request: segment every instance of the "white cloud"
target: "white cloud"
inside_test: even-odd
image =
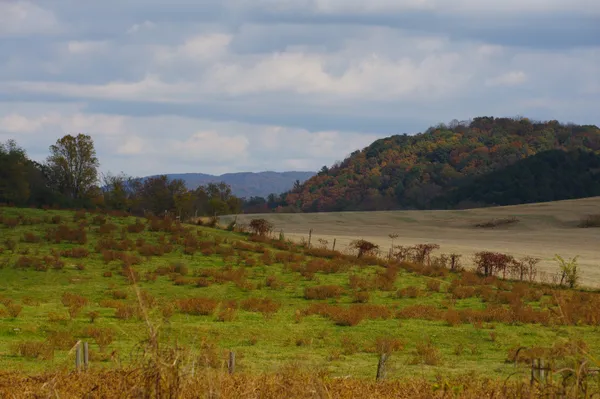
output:
[[[59,31],[59,24],[55,16],[52,12],[37,6],[29,1],[7,1],[5,0],[0,2],[0,37],[5,36],[23,36],[37,34],[55,33]]]
[[[512,86],[521,84],[526,82],[528,76],[522,71],[512,71],[486,80],[486,85],[491,86]]]
[[[94,140],[103,171],[123,171],[132,175],[185,172],[222,173],[232,171],[256,171],[273,170],[282,171],[292,169],[315,170],[338,159],[342,159],[351,152],[367,145],[380,136],[347,131],[311,131],[274,125],[227,122],[214,122],[202,119],[163,116],[129,117],[85,113],[80,106],[47,114],[42,113],[32,116],[44,109],[24,103],[4,115],[0,111],[0,138],[14,137],[14,133],[27,132],[16,139],[24,148],[40,146],[38,135],[44,135],[44,141],[38,157],[40,161],[47,155],[46,147],[68,132],[90,134]]]
[[[108,42],[104,41],[69,41],[67,44],[67,49],[69,53],[74,54],[82,54],[87,55],[93,53],[102,52],[108,50]]]
[[[231,43],[232,35],[216,33],[196,36],[189,38],[182,44],[174,48],[162,46],[155,49],[155,59],[159,64],[173,62],[189,61],[202,62],[218,59],[227,53],[229,43]]]
[[[156,28],[156,24],[153,22],[147,20],[140,24],[135,24],[130,27],[126,32],[126,33],[130,34],[134,34],[144,30],[151,30]]]

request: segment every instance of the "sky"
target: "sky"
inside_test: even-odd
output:
[[[138,176],[166,173],[198,172],[215,174],[246,171],[318,170],[385,136],[421,132],[434,125],[481,116],[514,117],[600,125],[600,0],[133,0],[46,0],[42,1],[0,0],[0,141],[14,139],[35,160],[45,160],[49,146],[65,134],[91,134],[103,171]]]

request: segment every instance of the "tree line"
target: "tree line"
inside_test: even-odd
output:
[[[189,190],[182,179],[170,179],[164,175],[155,176],[147,178],[136,178],[123,173],[102,175],[99,171],[100,165],[91,136],[83,134],[65,136],[49,147],[49,154],[44,162],[37,162],[29,158],[25,150],[12,139],[0,144],[0,203],[18,206],[68,208],[98,208],[126,212],[136,215],[162,215],[166,213],[186,219],[192,217],[237,214],[243,211],[244,200],[232,194],[231,187],[224,183],[212,183]]]

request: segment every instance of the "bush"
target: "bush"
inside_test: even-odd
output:
[[[429,339],[417,342],[415,351],[413,353],[413,357],[409,364],[414,364],[438,365],[441,361],[441,355],[439,349],[437,349]]]
[[[363,291],[359,292],[355,292],[353,295],[353,302],[356,303],[366,303],[370,300],[370,296],[369,292]]]
[[[21,305],[17,304],[8,304],[10,305],[6,306],[8,314],[13,318],[17,318],[20,314],[21,313],[23,308]]]
[[[578,225],[578,227],[583,228],[591,228],[600,227],[600,214],[591,214],[593,215],[588,215],[581,219]]]
[[[304,295],[305,299],[312,300],[320,300],[330,298],[335,298],[339,297],[344,293],[344,289],[342,287],[335,285],[327,285],[323,286],[306,287],[304,290]]]
[[[409,286],[402,289],[400,289],[396,292],[396,296],[399,298],[415,298],[419,297],[423,295],[422,291],[417,287],[411,286]]]
[[[281,304],[272,300],[268,298],[261,299],[257,298],[249,298],[242,301],[240,305],[242,309],[247,311],[254,312],[258,312],[262,313],[266,318],[270,317],[278,311],[281,306]]]
[[[25,232],[22,238],[23,243],[24,242],[29,243],[38,243],[41,241],[41,237],[40,237],[35,234],[30,232]]]
[[[215,300],[207,298],[202,298],[198,297],[194,298],[183,299],[176,302],[178,310],[182,313],[193,315],[212,315],[219,303]]]
[[[273,227],[273,225],[265,219],[252,219],[249,224],[249,228],[250,228],[253,234],[260,236],[266,236],[272,231]]]
[[[354,240],[348,245],[352,248],[356,249],[358,251],[357,258],[361,258],[364,256],[374,256],[379,248],[379,246],[373,243],[363,239],[358,240]]]
[[[388,337],[378,337],[375,342],[375,346],[376,352],[380,355],[384,354],[389,355],[395,352],[401,351],[404,347],[404,342],[400,339]]]
[[[441,282],[437,280],[429,279],[426,284],[428,290],[434,292],[440,292]]]
[[[518,223],[519,219],[515,217],[509,217],[511,218],[506,218],[494,219],[483,222],[482,222],[475,224],[475,227],[482,228],[494,228],[496,227],[509,225]]]
[[[49,360],[53,359],[54,355],[54,350],[50,344],[46,342],[26,341],[13,345],[12,350],[15,355],[34,359]]]
[[[62,350],[69,350],[76,344],[77,340],[70,332],[66,331],[54,331],[50,332],[47,338],[47,342],[53,349]]]

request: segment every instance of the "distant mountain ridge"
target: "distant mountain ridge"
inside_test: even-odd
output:
[[[165,174],[170,179],[180,179],[184,181],[189,189],[194,189],[201,185],[205,185],[209,183],[215,183],[224,182],[230,186],[234,195],[247,198],[258,196],[265,197],[272,193],[277,195],[292,189],[297,179],[302,183],[314,176],[317,172],[297,171],[289,171],[283,172],[265,171],[263,172],[251,172],[229,173],[218,175],[214,175],[199,173]]]

